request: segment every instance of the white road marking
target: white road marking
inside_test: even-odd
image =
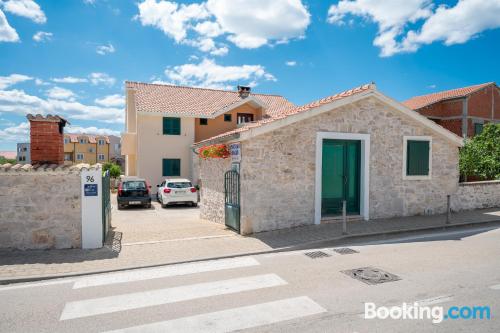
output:
[[[120,245],[125,246],[142,245],[149,244],[155,244],[159,243],[176,242],[180,241],[199,240],[208,239],[219,238],[232,237],[236,237],[236,235],[230,234],[226,234],[222,235],[205,236],[195,237],[183,238],[164,240],[139,242],[123,243]]]
[[[282,321],[309,316],[326,312],[326,310],[308,297],[299,297],[242,307],[216,312],[203,314],[166,321],[132,327],[108,332],[106,333],[115,333],[122,332],[126,333],[139,332],[169,332],[210,333],[229,332],[282,322]]]
[[[48,286],[61,284],[65,284],[74,282],[74,279],[69,279],[67,280],[51,280],[44,282],[37,282],[8,285],[0,287],[0,292],[3,291],[19,289],[38,287]]]
[[[201,262],[181,264],[161,267],[111,273],[101,275],[91,276],[76,280],[73,289],[75,289],[113,284],[145,280],[168,277],[185,275],[197,273],[214,271],[237,268],[255,266],[259,265],[258,261],[251,257],[242,257],[240,258],[233,258],[207,261]]]
[[[444,303],[448,302],[453,300],[455,298],[451,295],[447,295],[443,296],[439,296],[427,299],[415,301],[418,305],[422,307],[432,305]]]
[[[177,287],[139,292],[71,302],[67,303],[61,315],[60,320],[64,320],[91,316],[153,306],[214,296],[234,293],[283,285],[288,283],[275,274],[263,274],[254,276],[189,285]]]
[[[496,290],[500,290],[500,284],[496,285],[490,286],[491,289]]]

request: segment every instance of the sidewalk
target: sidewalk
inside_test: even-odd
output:
[[[97,250],[80,250],[20,251],[0,250],[0,284],[101,272],[166,264],[256,253],[279,251],[312,245],[316,243],[338,240],[344,242],[354,241],[361,237],[427,230],[440,230],[463,226],[493,225],[500,220],[500,208],[470,211],[453,214],[451,225],[445,225],[445,215],[411,217],[373,220],[366,222],[348,222],[348,235],[342,235],[342,223],[323,224],[318,226],[308,226],[255,234],[249,238],[234,234],[230,234],[195,237],[188,239],[174,239],[141,243],[121,243],[121,233],[112,231],[105,247]]]

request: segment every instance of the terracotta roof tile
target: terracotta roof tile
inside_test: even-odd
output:
[[[259,121],[248,123],[243,126],[196,143],[194,144],[196,145],[223,138],[238,134],[239,133],[247,131],[253,128],[260,127],[273,122],[277,120],[286,118],[295,114],[301,113],[321,106],[325,104],[367,91],[367,90],[374,89],[375,86],[372,82],[371,84],[367,84],[333,95],[320,99],[304,105],[293,108],[276,117],[265,119]]]
[[[445,100],[456,98],[464,97],[485,87],[496,83],[493,82],[490,82],[482,84],[444,91],[431,94],[413,97],[401,103],[411,109],[416,110],[435,103]]]
[[[97,139],[102,138],[107,142],[105,143],[109,143],[109,137],[105,135],[97,135],[85,134],[65,133],[64,135],[67,137],[69,137],[71,143],[76,143],[78,142],[80,137],[84,137],[88,139],[89,143],[96,143]]]
[[[134,82],[127,81],[126,84],[127,89],[136,89],[136,109],[138,112],[167,113],[196,117],[211,117],[224,108],[243,100],[236,91],[230,91],[169,85]],[[266,113],[272,117],[278,115],[287,110],[291,109],[296,106],[283,97],[278,95],[256,94],[250,94],[266,104]]]

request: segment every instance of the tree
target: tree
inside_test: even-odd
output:
[[[121,174],[121,168],[119,165],[112,163],[108,162],[103,165],[103,171],[105,172],[109,170],[110,172],[110,176],[113,178],[118,178]]]
[[[0,155],[0,165],[3,164],[9,163],[12,164],[16,164],[16,159],[10,159]]]
[[[478,135],[469,140],[466,140],[465,145],[460,151],[460,159],[459,164],[460,172],[464,177],[471,176],[476,176],[485,179],[500,179],[500,124],[494,124],[490,123],[485,125],[482,132]]]

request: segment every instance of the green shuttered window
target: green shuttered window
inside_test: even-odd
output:
[[[430,141],[407,140],[407,151],[406,176],[429,176],[429,157]]]
[[[180,135],[181,133],[181,120],[180,118],[170,117],[163,117],[163,134],[166,135]]]
[[[165,176],[180,176],[180,166],[181,162],[180,159],[163,159],[162,162],[162,175]]]

